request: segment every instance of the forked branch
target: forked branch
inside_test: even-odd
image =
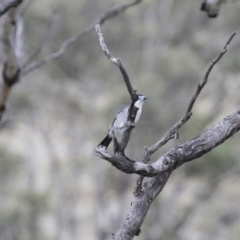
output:
[[[219,54],[210,64],[206,72],[202,81],[198,84],[197,88],[190,101],[184,116],[176,123],[169,130],[160,140],[151,147],[149,148],[145,147],[144,153],[143,156],[143,163],[147,163],[150,161],[152,154],[154,154],[157,150],[163,146],[170,140],[174,138],[178,138],[178,130],[189,120],[192,115],[192,110],[195,102],[197,98],[206,84],[208,80],[209,75],[215,65],[222,57],[227,51],[227,48],[230,43],[235,35],[236,35],[236,32],[233,32],[231,36],[229,38],[222,50]],[[135,189],[134,194],[138,194],[141,193],[142,182],[143,180],[143,176],[138,176],[136,181],[136,185]]]
[[[131,99],[131,103],[128,111],[128,117],[129,125],[126,127],[122,137],[122,138],[120,145],[115,138],[114,141],[114,153],[119,153],[125,158],[124,151],[129,141],[132,129],[133,129],[134,124],[134,120],[136,116],[137,112],[137,108],[133,105],[137,100],[136,90],[133,89],[130,79],[127,73],[127,72],[123,66],[121,61],[120,58],[116,58],[112,55],[107,46],[105,43],[102,32],[101,33],[100,25],[96,25],[95,28],[99,38],[100,45],[104,53],[111,62],[117,66],[122,74],[125,84]],[[99,149],[95,149],[97,150],[93,152],[96,154]]]
[[[158,171],[161,171],[157,175],[147,179],[143,186],[137,186],[134,191],[134,198],[131,204],[131,206],[126,218],[120,228],[114,236],[114,240],[119,240],[123,239],[128,240],[132,240],[135,236],[139,234],[141,226],[153,201],[162,190],[173,170],[185,163],[200,157],[213,149],[228,139],[240,130],[240,110],[238,110],[210,128],[198,137],[178,145],[162,156],[154,163],[152,164],[141,163],[141,169],[137,169],[138,173],[142,175],[141,178],[146,173],[147,167],[151,167],[155,170],[159,167]],[[193,96],[187,109],[186,114],[190,114],[195,101],[201,90],[207,82],[208,77],[214,65],[217,63],[227,50],[227,47],[236,33],[233,33],[225,45],[223,50],[215,60],[210,65],[204,77],[204,79],[196,91],[196,98]],[[163,144],[176,132],[175,127],[182,126],[184,123],[185,119],[181,120],[173,126],[172,131],[168,132],[164,139],[152,147],[159,148],[159,144]],[[145,170],[144,174],[139,172],[141,170]]]
[[[214,66],[221,58],[227,51],[227,47],[230,43],[233,38],[236,34],[234,31],[226,43],[223,49],[215,59],[211,63],[206,72],[202,81],[198,84],[197,88],[190,101],[185,114],[163,137],[163,138],[151,147],[149,148],[145,148],[144,154],[143,163],[137,163],[134,161],[129,159],[125,156],[120,154],[118,155],[113,155],[106,152],[102,152],[97,149],[93,152],[98,156],[108,161],[117,168],[124,172],[129,173],[137,173],[143,176],[154,176],[167,170],[167,171],[172,170],[178,166],[177,161],[177,157],[171,166],[167,161],[167,168],[165,167],[156,168],[156,165],[159,166],[159,160],[152,164],[146,164],[150,159],[151,155],[157,151],[160,147],[167,143],[170,139],[178,137],[178,131],[190,118],[192,114],[192,109],[197,98],[202,90],[206,84],[208,80],[209,75]],[[111,62],[115,64],[119,67],[118,63],[118,59],[113,56],[108,49],[105,43],[99,26],[96,26],[96,30],[99,36],[100,46],[101,44],[102,49]],[[204,147],[204,152],[212,151],[212,146],[216,147],[218,145],[224,141],[228,138],[226,134],[221,135],[223,136],[219,136],[219,139],[216,139],[216,143],[212,142],[213,145]],[[180,156],[186,160],[184,161],[190,161],[184,156]],[[142,179],[139,183],[139,178],[137,183],[141,185]],[[221,132],[223,130],[219,129],[217,131]],[[238,127],[234,128],[238,131]],[[129,165],[129,169],[125,167]],[[201,136],[203,135],[206,136],[205,132]],[[186,141],[183,145],[188,143]],[[198,154],[195,158],[199,157]],[[193,149],[196,149],[195,145]],[[198,138],[194,139],[197,141]],[[226,127],[221,124],[221,126]],[[229,127],[231,128],[231,124]]]
[[[197,88],[190,101],[185,114],[178,122],[174,124],[174,126],[166,133],[162,139],[151,147],[146,151],[145,155],[147,155],[148,160],[149,156],[156,152],[159,148],[167,143],[170,139],[177,138],[178,136],[178,130],[189,120],[192,115],[192,109],[197,98],[206,84],[208,80],[209,75],[211,72],[216,63],[218,63],[218,62],[227,51],[227,48],[230,43],[235,35],[236,35],[236,32],[233,32],[227,41],[223,49],[219,54],[210,64],[207,70],[201,83],[198,84]]]
[[[228,116],[210,128],[199,136],[176,146],[162,156],[152,164],[148,164],[148,162],[153,153],[157,151],[162,146],[167,143],[170,139],[178,137],[178,129],[182,126],[189,120],[192,114],[192,110],[197,98],[206,84],[207,84],[208,78],[212,70],[215,65],[227,51],[227,48],[236,33],[234,32],[229,38],[223,49],[216,58],[212,61],[207,70],[202,81],[198,85],[189,103],[186,111],[183,117],[165,134],[161,140],[149,148],[145,148],[143,162],[137,162],[127,158],[124,154],[120,153],[111,154],[97,149],[95,149],[94,153],[101,158],[106,160],[122,172],[129,173],[135,173],[139,175],[137,183],[134,192],[134,198],[127,216],[120,228],[114,236],[114,240],[130,240],[140,233],[140,228],[145,218],[149,208],[155,198],[161,191],[164,187],[169,177],[174,170],[183,164],[187,162],[198,158],[215,148],[221,144],[240,130],[240,110],[237,111]],[[99,35],[101,46],[106,55],[112,62],[118,66],[118,60],[112,56],[102,40],[101,30],[97,27],[97,31]],[[142,187],[142,181],[145,176],[149,177]]]
[[[134,161],[120,154],[115,155],[105,152],[95,150],[95,154],[101,158],[106,160],[118,169],[126,173],[135,173],[140,175],[149,177],[153,177],[162,173],[172,171],[184,163],[195,159],[200,157],[210,151],[216,147],[221,144],[240,130],[240,109],[225,118],[221,121],[211,127],[205,132],[196,138],[193,139],[178,145],[162,156],[158,160],[151,164],[148,164]]]

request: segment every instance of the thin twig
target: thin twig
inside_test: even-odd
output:
[[[178,122],[174,124],[174,125],[163,137],[163,138],[151,147],[150,148],[146,147],[145,148],[144,150],[143,163],[147,163],[149,162],[152,155],[154,153],[160,148],[165,145],[168,141],[174,138],[178,138],[178,130],[189,120],[192,115],[192,109],[197,98],[202,90],[206,84],[208,80],[209,75],[214,66],[222,57],[227,51],[227,48],[230,43],[235,35],[236,35],[236,32],[233,32],[226,43],[223,49],[219,54],[210,64],[207,70],[201,83],[198,84],[197,88],[190,101],[185,114]],[[138,176],[136,181],[136,185],[134,190],[134,194],[139,194],[141,193],[141,189],[143,178],[143,176]]]
[[[103,51],[109,60],[116,65],[117,65],[121,72],[126,85],[128,91],[132,100],[135,99],[136,92],[133,88],[128,75],[125,69],[122,64],[122,60],[121,62],[120,58],[115,58],[110,52],[105,43],[101,30],[100,25],[96,25],[95,27],[97,34],[98,32],[99,40],[100,44]]]
[[[128,117],[127,122],[128,120],[128,125],[125,129],[120,143],[117,142],[117,139],[115,139],[114,144],[114,154],[121,154],[124,158],[125,156],[124,151],[127,146],[128,142],[129,142],[131,133],[134,127],[134,122],[138,109],[134,105],[137,100],[136,90],[133,89],[131,82],[127,73],[125,69],[122,64],[121,60],[119,58],[115,58],[111,53],[105,43],[102,32],[101,31],[100,25],[96,25],[95,28],[99,38],[100,45],[104,53],[111,62],[118,66],[118,67],[121,72],[126,86],[131,99],[131,102],[128,111]],[[118,151],[115,150],[118,149]]]
[[[236,32],[233,32],[226,43],[223,49],[219,54],[210,64],[210,65],[207,70],[201,83],[199,84],[198,85],[196,90],[190,101],[189,106],[188,104],[187,110],[183,118],[178,121],[164,136],[161,140],[154,145],[148,149],[148,154],[152,155],[155,152],[162,146],[166,144],[170,139],[176,138],[177,135],[178,137],[178,131],[190,118],[192,114],[192,109],[197,98],[202,90],[206,84],[208,80],[209,75],[211,71],[215,65],[222,57],[227,51],[227,48],[230,43],[235,35],[236,35]]]
[[[186,112],[185,115],[191,114],[192,109],[195,102],[198,96],[203,88],[206,84],[208,80],[209,75],[211,71],[214,66],[222,57],[227,51],[227,48],[230,43],[235,35],[236,35],[236,32],[233,32],[231,36],[229,38],[223,49],[219,54],[210,64],[201,83],[197,86],[197,90],[196,91],[192,97],[192,98],[189,104]]]
[[[18,5],[22,3],[22,0],[5,0],[4,2],[0,4],[0,17],[8,11],[8,10],[12,8],[16,8]]]
[[[118,5],[111,8],[102,15],[93,23],[88,26],[77,34],[66,40],[65,40],[57,51],[48,55],[41,60],[33,63],[29,65],[22,69],[20,75],[23,76],[42,66],[48,62],[58,58],[62,55],[63,55],[68,46],[75,42],[87,34],[94,30],[95,26],[97,24],[101,25],[107,21],[120,14],[124,11],[128,9],[128,8],[140,3],[143,0],[136,0],[128,4]]]

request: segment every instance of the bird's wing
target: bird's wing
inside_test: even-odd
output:
[[[129,103],[122,106],[122,107],[117,114],[111,126],[115,128],[120,128],[124,127],[124,126],[126,122],[127,121],[126,116],[128,116],[128,111],[130,103],[129,105]]]

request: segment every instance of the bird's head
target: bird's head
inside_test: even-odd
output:
[[[142,107],[143,103],[147,98],[147,97],[140,94],[137,94],[137,99],[134,105],[135,107],[140,108]]]

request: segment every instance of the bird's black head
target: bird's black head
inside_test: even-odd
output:
[[[141,100],[144,101],[148,98],[146,96],[139,94],[137,94],[137,100]]]

